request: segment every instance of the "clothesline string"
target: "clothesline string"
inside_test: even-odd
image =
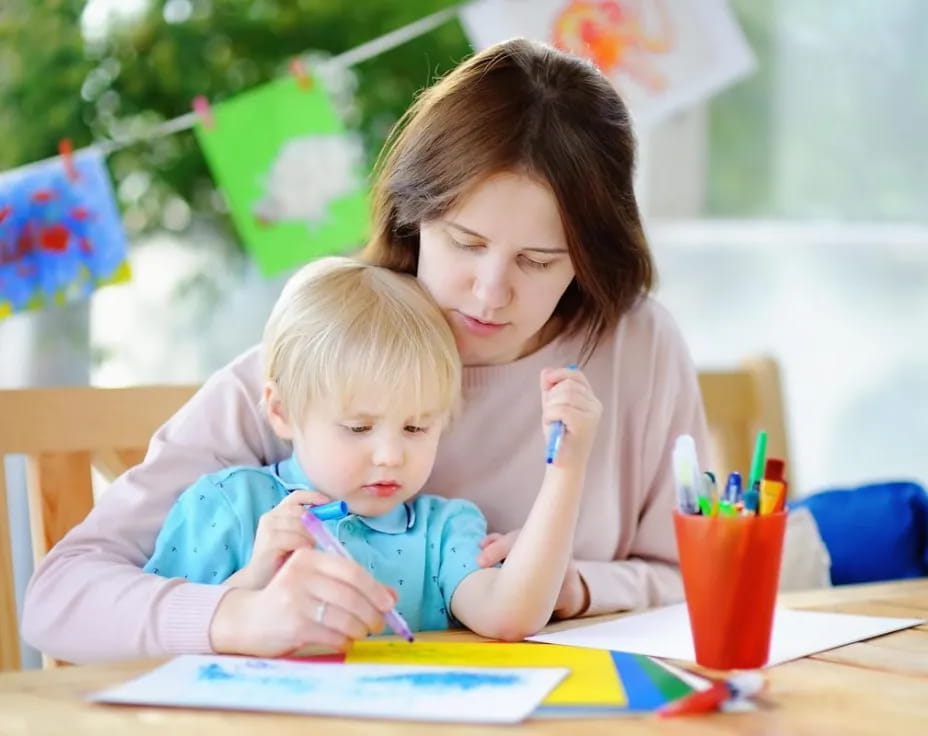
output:
[[[310,62],[301,58],[308,67],[317,71],[338,67],[347,68],[366,61],[422,35],[442,25],[455,16],[466,3],[461,3],[436,12],[323,61]],[[197,113],[193,111],[162,122],[139,134],[98,141],[74,151],[74,155],[94,151],[106,156],[116,151],[141,142],[168,136],[192,128],[198,119]],[[38,160],[17,168],[24,169],[56,159],[61,156],[53,156]]]

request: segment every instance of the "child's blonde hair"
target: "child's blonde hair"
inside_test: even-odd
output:
[[[344,410],[359,389],[372,385],[394,401],[410,405],[415,416],[428,411],[453,411],[460,395],[461,362],[452,332],[438,305],[413,276],[343,257],[328,257],[309,263],[292,276],[284,287],[265,326],[263,344],[266,379],[276,383],[289,421],[301,421],[309,407],[321,401],[337,401]]]

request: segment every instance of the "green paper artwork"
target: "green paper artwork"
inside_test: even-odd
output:
[[[358,139],[342,126],[328,95],[317,77],[304,84],[294,76],[286,76],[212,106],[209,116],[196,124],[194,131],[216,181],[226,197],[233,220],[247,250],[257,262],[262,273],[268,277],[322,256],[354,250],[363,246],[368,232],[368,196],[362,149]]]

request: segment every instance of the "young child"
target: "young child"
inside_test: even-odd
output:
[[[305,266],[287,283],[266,325],[263,344],[266,381],[263,406],[274,433],[293,443],[292,457],[268,467],[234,467],[202,477],[179,497],[165,521],[145,571],[163,576],[256,589],[266,586],[291,552],[314,543],[300,521],[305,506],[343,499],[350,514],[324,523],[363,568],[397,594],[396,608],[414,630],[446,629],[456,621],[487,637],[517,640],[534,633],[549,621],[569,561],[587,459],[601,408],[581,371],[560,369],[543,372],[541,389],[544,429],[558,419],[565,429],[557,460],[548,467],[537,499],[503,566],[481,569],[476,561],[487,530],[482,513],[472,502],[419,493],[431,473],[439,438],[460,399],[461,365],[453,334],[440,309],[414,277],[344,258],[325,258]],[[323,624],[328,606],[322,601],[314,618]],[[544,443],[539,441],[539,463],[544,462]]]

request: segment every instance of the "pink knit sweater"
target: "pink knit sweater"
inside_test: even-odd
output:
[[[258,406],[262,382],[259,350],[253,348],[211,377],[191,401],[154,435],[145,461],[118,479],[104,494],[90,515],[51,551],[30,582],[24,607],[23,634],[28,642],[52,656],[74,662],[210,651],[208,632],[213,613],[228,588],[148,575],[139,570],[149,557],[162,522],[180,491],[201,475],[227,465],[268,463],[289,455],[289,449],[273,435]],[[583,368],[604,408],[588,471],[573,555],[590,591],[589,615],[672,602],[682,597],[671,518],[674,501],[670,453],[675,436],[690,432],[704,453],[707,430],[694,367],[673,319],[650,298],[627,315]],[[539,489],[544,471],[544,439],[540,419],[539,371],[578,361],[579,339],[561,339],[522,359],[506,365],[465,368],[463,411],[443,438],[427,492],[471,499],[485,512],[491,531],[507,531],[521,526]]]

